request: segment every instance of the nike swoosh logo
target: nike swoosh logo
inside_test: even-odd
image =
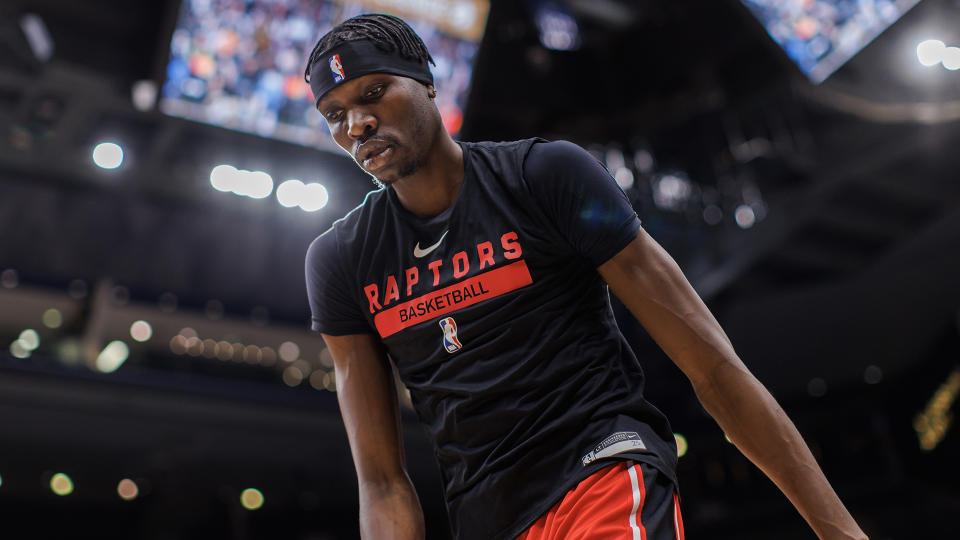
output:
[[[439,240],[434,244],[422,250],[419,246],[419,241],[415,246],[413,254],[416,258],[420,258],[424,257],[429,254],[437,248],[442,242],[448,231],[447,229],[443,234]]]

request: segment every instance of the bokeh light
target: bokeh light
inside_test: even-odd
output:
[[[24,346],[22,341],[18,339],[12,342],[9,348],[10,354],[16,358],[21,359],[25,359],[30,357],[31,351]]]
[[[299,180],[295,179],[291,179],[281,183],[277,190],[276,194],[278,201],[282,206],[290,208],[295,207],[299,207],[303,210],[309,212],[313,212],[325,207],[329,199],[329,195],[327,190],[322,184],[316,183],[310,183],[306,184]]]
[[[55,473],[50,480],[50,489],[56,494],[60,496],[66,496],[70,494],[74,491],[74,485],[72,480],[66,474],[60,473]]]
[[[103,142],[96,145],[93,151],[92,156],[94,163],[98,166],[105,169],[116,169],[122,164],[124,157],[123,149],[117,144],[112,142]]]
[[[203,350],[202,348],[202,355],[207,358],[211,359],[216,357],[217,353],[217,342],[209,338],[207,338],[202,341]]]
[[[256,510],[262,507],[265,501],[263,494],[258,490],[254,488],[246,488],[241,494],[241,503],[244,508],[251,511]]]
[[[960,70],[960,48],[956,47],[948,47],[944,49],[941,59],[941,62],[944,68],[953,71]]]
[[[245,347],[242,356],[244,361],[251,364],[255,364],[260,362],[261,354],[260,348],[252,344]]]
[[[295,342],[288,341],[281,344],[278,349],[278,352],[281,359],[287,362],[293,362],[300,356],[300,348]]]
[[[109,343],[98,356],[95,363],[98,370],[104,373],[110,373],[116,371],[129,357],[129,346],[123,341],[116,340]]]
[[[688,449],[688,444],[687,439],[683,435],[678,433],[674,433],[675,439],[676,440],[678,457],[683,457],[687,453]]]
[[[282,379],[285,384],[291,387],[298,386],[302,382],[304,375],[302,371],[296,365],[292,365],[283,370]]]
[[[324,373],[323,379],[324,387],[328,390],[332,392],[336,392],[336,379],[335,372]]]
[[[244,344],[239,342],[234,342],[232,346],[233,353],[232,360],[238,362],[243,361],[243,355],[245,348]]]
[[[52,329],[58,328],[61,326],[63,321],[61,312],[57,309],[51,308],[45,311],[42,316],[42,321],[45,326]]]
[[[329,369],[333,369],[334,365],[334,361],[330,352],[328,348],[324,348],[319,352],[318,356],[321,366]]]
[[[917,54],[919,62],[925,66],[931,67],[941,62],[946,47],[943,41],[937,40],[926,40],[917,45]]]
[[[191,356],[200,356],[203,352],[203,341],[196,337],[188,337],[186,343],[187,353]]]
[[[264,347],[259,351],[261,351],[260,360],[260,364],[264,366],[272,366],[276,363],[277,359],[277,352],[270,347]]]
[[[29,351],[33,351],[39,347],[40,341],[39,335],[34,329],[26,329],[20,333],[18,341]]]
[[[272,178],[267,172],[243,170],[227,164],[222,164],[214,167],[210,174],[210,182],[213,188],[222,192],[231,192],[237,195],[258,199],[267,198],[273,191],[274,182]]]
[[[153,331],[152,326],[147,321],[141,320],[133,322],[130,328],[130,334],[133,339],[139,342],[146,342],[152,337]]]
[[[735,211],[735,221],[740,228],[745,229],[752,227],[755,224],[756,216],[753,209],[748,205],[743,204],[737,207]]]
[[[170,348],[173,353],[179,355],[185,354],[187,351],[187,338],[181,335],[177,335],[170,339]]]
[[[124,478],[118,483],[117,490],[118,495],[123,499],[129,501],[135,499],[139,493],[139,489],[137,485],[132,479]]]
[[[216,357],[223,361],[231,360],[234,354],[234,350],[233,345],[228,342],[224,340],[220,340],[222,341],[217,342],[216,351]]]
[[[317,390],[325,390],[324,381],[324,376],[327,374],[323,371],[317,370],[312,373],[309,378],[309,382],[310,386]]]
[[[631,170],[625,167],[621,167],[615,170],[614,177],[618,185],[625,190],[631,188],[634,184],[635,179]]]

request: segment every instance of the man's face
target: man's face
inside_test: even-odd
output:
[[[333,140],[357,161],[359,166],[384,184],[390,184],[416,172],[422,164],[423,159],[432,144],[435,135],[434,122],[438,113],[432,100],[433,88],[406,77],[378,73],[361,76],[342,83],[323,96],[317,108],[327,121]]]

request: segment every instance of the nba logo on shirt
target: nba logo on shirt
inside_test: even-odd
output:
[[[448,317],[438,321],[443,333],[442,342],[447,352],[453,354],[462,348],[462,345],[459,340],[457,334],[457,325],[452,317]]]
[[[329,58],[329,63],[330,67],[333,77],[335,84],[343,81],[345,77],[340,59],[339,54],[335,54]]]

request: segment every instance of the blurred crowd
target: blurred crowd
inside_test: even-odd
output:
[[[828,57],[835,55],[843,58],[832,62],[834,68],[857,52],[867,43],[896,20],[919,0],[743,0],[749,9],[761,20],[767,31],[785,50],[792,60],[798,64],[804,73],[810,74]]]
[[[309,87],[303,79],[305,64],[317,40],[340,21],[370,10],[363,2],[336,2],[328,0],[188,0],[183,3],[172,39],[161,108],[168,113],[226,127],[305,144],[327,140],[322,117],[315,111]],[[479,44],[442,33],[435,27],[422,21],[407,20],[425,42],[436,63],[432,68],[438,91],[437,102],[448,130],[455,135],[460,130],[470,82],[473,60]]]

